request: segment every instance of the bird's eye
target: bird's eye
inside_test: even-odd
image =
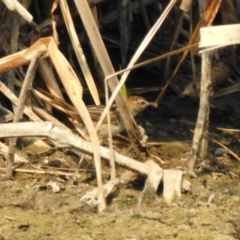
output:
[[[141,105],[145,105],[145,102],[143,101],[142,100]]]

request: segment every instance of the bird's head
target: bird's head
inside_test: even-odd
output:
[[[131,96],[127,98],[126,103],[131,113],[135,116],[148,107],[151,106],[156,108],[157,106],[157,104],[155,103],[149,102],[145,99],[139,96]]]

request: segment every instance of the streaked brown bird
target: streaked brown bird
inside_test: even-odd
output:
[[[157,104],[150,102],[139,96],[131,96],[127,98],[126,103],[126,104],[133,116],[135,116],[150,106],[155,107],[157,107]],[[125,127],[122,119],[119,112],[116,107],[115,105],[110,111],[111,127],[112,136],[114,136],[120,133],[125,130]],[[89,107],[88,109],[91,117],[94,122],[98,121],[104,108],[104,106],[96,106],[92,107]],[[99,138],[103,139],[108,137],[108,133],[107,120],[106,118],[98,130],[98,134]]]

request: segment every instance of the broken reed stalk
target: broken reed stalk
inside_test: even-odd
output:
[[[212,91],[211,74],[211,69],[212,51],[209,51],[202,53],[202,57],[201,80],[200,99],[200,103],[197,121],[194,133],[190,157],[188,161],[188,167],[189,175],[195,177],[196,177],[194,170],[195,164],[196,166],[197,159],[200,155],[202,157],[206,155],[207,149],[208,147],[207,140],[204,136],[204,134],[207,135],[209,118],[210,106],[209,100],[211,91]]]
[[[20,172],[34,174],[47,174],[61,176],[73,176],[79,178],[82,176],[80,174],[72,173],[56,170],[50,171],[52,170],[36,170],[28,169],[16,168],[11,171],[16,172]],[[0,168],[0,171],[6,171],[6,168]]]
[[[78,173],[76,173],[76,169],[56,168],[47,166],[47,169],[33,169],[15,168],[14,167],[13,172],[20,172],[34,174],[46,174],[60,176],[64,176],[80,178],[82,177],[82,175]],[[94,170],[84,169],[78,169],[78,171],[85,172],[95,172]],[[6,168],[1,168],[0,166],[0,171],[6,171]],[[108,173],[104,173],[102,174],[108,175]],[[66,172],[68,171],[73,171],[71,172]],[[44,167],[46,167],[45,165]]]
[[[72,148],[77,149],[82,152],[93,156],[94,148],[92,143],[83,140],[77,136],[64,129],[59,128],[55,126],[49,122],[24,122],[22,123],[14,123],[0,124],[1,131],[0,132],[0,138],[23,137],[29,137],[34,136],[43,137],[41,136],[48,137],[57,147],[68,148]],[[142,163],[136,160],[131,159],[120,154],[114,151],[115,162],[122,166],[145,175],[149,175],[149,168]],[[108,160],[109,158],[109,149],[103,148],[105,147],[100,146],[100,153],[102,158]]]
[[[111,128],[111,122],[110,113],[110,109],[108,109],[107,118],[108,128],[108,132],[109,136],[108,138],[110,150],[109,154],[110,162],[110,168],[111,180],[114,181],[116,180],[116,172],[114,156],[113,148],[113,144]],[[105,83],[105,92],[106,106],[109,100],[109,95],[108,86],[106,82]]]
[[[18,51],[18,42],[20,30],[20,19],[21,19],[18,13],[14,12],[13,15],[11,31],[10,49],[10,52],[15,53]],[[15,70],[11,70],[7,73],[7,77],[8,79],[7,84],[10,90],[14,93],[14,84],[15,74],[16,76]],[[16,111],[16,107],[12,102],[12,107],[14,112]]]
[[[47,51],[46,46],[42,45],[34,51],[32,58],[32,59],[28,68],[21,90],[19,98],[19,104],[16,108],[16,109],[13,121],[14,123],[19,122],[19,121],[22,117],[25,105],[27,94],[28,91],[32,83],[35,76],[36,71],[39,57]],[[13,176],[13,169],[12,171],[13,166],[15,153],[14,148],[15,147],[17,138],[11,138],[9,142],[9,148],[8,157],[6,163],[6,179],[11,179]]]

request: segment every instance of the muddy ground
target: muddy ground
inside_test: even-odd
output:
[[[221,240],[240,239],[240,187],[239,183],[240,169],[239,162],[227,154],[218,157],[213,154],[220,147],[210,142],[209,156],[204,162],[204,167],[198,167],[198,179],[193,179],[183,176],[192,183],[192,192],[183,194],[181,198],[171,206],[167,206],[161,195],[161,186],[158,194],[149,193],[144,198],[140,209],[137,209],[138,198],[143,187],[143,181],[139,179],[134,182],[123,184],[114,190],[108,199],[108,207],[104,213],[99,214],[93,209],[82,204],[79,200],[88,191],[96,186],[95,174],[91,171],[80,171],[81,177],[77,183],[70,178],[44,174],[17,172],[13,181],[0,181],[0,210],[1,214],[0,223],[0,239],[13,240],[30,239],[53,240],[71,240],[78,239],[85,240],[114,239],[119,240],[189,239],[208,239]],[[149,109],[138,118],[139,123],[145,127],[152,143],[149,151],[167,162],[162,168],[179,168],[184,169],[190,151],[192,135],[189,129],[194,129],[198,104],[197,100],[187,99],[178,100],[171,109],[166,103],[170,100],[165,101],[157,110]],[[227,97],[216,99],[213,103],[214,107],[211,112],[210,132],[214,138],[223,142],[237,153],[239,148],[237,135],[229,135],[217,130],[217,127],[232,128],[239,128],[240,122],[239,104],[240,98],[236,94]],[[42,167],[47,160],[54,161],[54,166],[71,169],[76,168],[78,159],[74,156],[61,151],[55,151],[47,156],[39,156],[33,155],[28,157],[32,165],[25,165],[20,167],[26,169],[34,169]],[[52,188],[45,185],[52,180],[61,186],[59,193],[53,193]],[[109,178],[109,169],[107,164],[103,164],[103,177],[105,181]],[[83,169],[94,170],[91,161],[87,161],[82,165]],[[119,176],[123,173],[124,169],[118,168]],[[4,166],[4,162],[1,158],[1,166]],[[22,151],[27,156],[26,149]],[[121,148],[121,152],[127,152]]]

